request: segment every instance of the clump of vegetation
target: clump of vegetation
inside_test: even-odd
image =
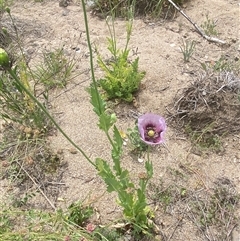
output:
[[[74,61],[67,58],[64,55],[63,49],[57,49],[54,51],[48,52],[43,54],[43,63],[38,65],[36,69],[33,73],[34,79],[35,79],[45,86],[45,88],[49,89],[57,87],[61,87],[59,88],[65,87],[67,83],[71,76],[72,71],[74,66]]]
[[[182,45],[180,47],[182,53],[184,58],[184,62],[189,62],[190,59],[193,54],[195,49],[196,43],[193,39],[193,41],[187,40],[186,41],[182,40]]]
[[[219,60],[209,64],[205,63],[202,63],[203,71],[199,73],[198,77],[187,87],[177,94],[174,104],[173,110],[175,111],[173,122],[182,127],[185,133],[188,134],[193,142],[201,148],[218,151],[222,150],[220,137],[239,132],[240,128],[237,122],[240,115],[239,109],[240,105],[239,101],[240,81],[238,76],[239,70],[239,62],[233,61],[230,59],[220,58]]]
[[[104,77],[99,80],[100,87],[105,91],[105,97],[108,99],[118,98],[128,102],[132,102],[134,97],[133,94],[139,90],[140,85],[141,81],[145,75],[145,72],[139,72],[138,67],[139,58],[137,58],[133,61],[129,61],[129,53],[130,49],[128,49],[128,45],[132,31],[132,19],[128,21],[127,28],[127,39],[125,47],[123,50],[118,49],[117,46],[115,33],[114,22],[113,21],[112,32],[108,23],[108,26],[110,31],[111,37],[107,39],[108,41],[108,49],[112,55],[109,61],[104,61],[99,52],[98,55],[98,63],[100,67],[105,73]]]
[[[67,217],[67,220],[70,222],[82,227],[85,225],[86,225],[86,221],[92,216],[94,212],[93,207],[89,206],[84,206],[82,202],[73,202],[68,208],[69,213]]]
[[[124,100],[128,102],[133,102],[133,94],[139,90],[140,84],[145,74],[144,72],[139,72],[138,68],[138,64],[139,58],[136,58],[133,62],[129,62],[128,59],[129,50],[121,51],[117,50],[115,53],[113,46],[112,40],[109,40],[109,51],[113,54],[114,58],[109,64],[105,63],[99,56],[99,62],[98,60],[99,65],[105,73],[104,78],[100,79],[99,83],[102,88],[106,93],[106,98],[111,99],[116,98]]]
[[[149,188],[151,201],[152,199],[156,205],[160,205],[164,211],[164,212],[168,212],[169,207],[176,205],[176,203],[187,198],[187,190],[186,188],[175,183],[171,184],[170,184],[166,187],[164,182],[165,181],[161,180],[157,183],[150,183]],[[179,171],[173,170],[175,171],[174,175],[176,176],[180,176],[182,178],[181,174]]]
[[[55,212],[44,210],[28,209],[22,209],[6,206],[1,203],[0,218],[0,240],[17,240],[21,241],[26,240],[40,240],[38,241],[53,240],[59,241],[66,240],[76,241],[83,240],[94,240],[88,232],[82,228],[80,230],[79,226],[66,222],[67,214],[60,210]]]
[[[189,135],[193,144],[201,150],[212,150],[218,152],[222,151],[222,148],[221,137],[223,137],[225,133],[223,132],[220,136],[213,131],[216,127],[216,123],[209,123],[209,125],[206,125],[205,128],[200,131],[201,130],[192,130],[191,127],[191,123],[187,124],[185,128],[185,132]]]
[[[148,147],[146,143],[143,142],[140,138],[139,131],[137,126],[133,127],[135,128],[128,128],[127,131],[127,136],[131,146],[132,151],[137,154],[137,155],[141,157],[142,153],[147,151]]]
[[[112,241],[118,241],[123,235],[115,229],[111,229],[107,227],[99,227],[94,231],[93,235],[95,239],[93,240],[100,241],[105,241],[103,240]]]
[[[204,21],[204,23],[200,25],[202,29],[203,29],[205,34],[209,36],[217,36],[218,34],[217,30],[216,29],[216,22],[213,20],[209,19],[208,15],[206,15],[206,21]]]
[[[152,1],[144,0],[139,1],[133,0],[128,0],[124,1],[118,0],[111,1],[107,0],[95,0],[93,5],[92,7],[94,11],[94,13],[103,15],[105,17],[112,13],[114,13],[115,16],[120,17],[127,17],[128,15],[127,9],[131,6],[133,7],[136,15],[144,16],[159,17],[161,16],[166,18],[167,17],[171,17],[175,14],[175,10],[169,2],[168,0],[150,0]],[[173,0],[174,3],[181,6],[187,0]]]
[[[237,220],[235,214],[236,207],[239,202],[239,194],[237,194],[234,186],[231,181],[227,178],[222,177],[217,179],[211,192],[206,195],[199,196],[195,194],[192,198],[191,205],[191,215],[202,232],[209,235],[210,240],[229,240],[229,234],[237,223]]]
[[[0,78],[0,115],[4,120],[9,121],[13,123],[18,123],[21,127],[18,128],[22,129],[24,131],[29,128],[28,134],[33,131],[36,131],[40,133],[44,133],[51,128],[51,125],[42,111],[34,102],[25,92],[19,85],[14,82],[12,77],[2,72]],[[30,77],[27,72],[27,68],[25,63],[21,62],[19,65],[19,69],[15,69],[14,72],[15,75],[19,75],[19,78],[23,86],[29,90],[33,95],[37,95],[36,94],[30,84]],[[43,99],[45,96],[43,94]]]

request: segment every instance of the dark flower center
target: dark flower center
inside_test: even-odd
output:
[[[156,127],[152,125],[150,125],[146,126],[146,127],[144,135],[146,141],[156,142],[157,140],[155,139],[159,138],[161,132],[158,133],[156,130]]]

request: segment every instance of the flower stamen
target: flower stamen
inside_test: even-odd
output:
[[[148,133],[147,133],[149,137],[154,137],[155,133],[155,131],[151,130],[149,130]]]

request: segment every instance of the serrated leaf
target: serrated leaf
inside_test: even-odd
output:
[[[123,144],[123,141],[120,133],[116,126],[114,124],[113,133],[113,138],[117,146],[121,148]]]
[[[99,117],[99,124],[98,124],[100,129],[106,132],[108,132],[110,128],[112,125],[112,119],[111,115],[105,114],[107,113],[102,113]]]
[[[92,104],[94,108],[93,109],[95,113],[99,116],[103,113],[104,113],[105,109],[105,105],[106,105],[102,98],[101,97],[98,92],[98,90],[94,89],[96,88],[92,86],[89,88],[89,92],[91,97],[91,104]]]
[[[99,176],[101,176],[102,177],[104,181],[107,186],[107,190],[108,192],[117,191],[120,187],[120,185],[113,173],[111,169],[110,168],[109,164],[104,160],[100,158],[97,158],[95,162],[96,163],[96,167],[98,171]]]
[[[120,183],[114,178],[107,178],[104,180],[107,185],[107,191],[110,192],[116,191],[117,192],[121,187],[120,188]]]

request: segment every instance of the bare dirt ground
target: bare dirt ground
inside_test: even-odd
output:
[[[209,42],[201,37],[179,12],[174,20],[158,21],[135,19],[130,43],[131,55],[137,52],[140,69],[146,71],[146,75],[143,81],[145,87],[138,94],[136,107],[129,105],[117,106],[115,110],[118,117],[118,128],[124,131],[129,127],[133,127],[135,120],[134,113],[142,113],[151,112],[164,116],[169,122],[166,137],[166,147],[162,146],[155,149],[151,154],[154,167],[154,177],[152,182],[158,185],[162,179],[165,188],[176,183],[188,190],[194,190],[195,195],[202,195],[211,191],[214,186],[226,179],[226,185],[231,185],[237,193],[240,193],[240,136],[237,132],[223,139],[224,151],[219,154],[212,152],[196,153],[191,148],[191,143],[182,132],[170,123],[169,111],[177,93],[187,86],[197,75],[201,68],[200,63],[209,63],[219,60],[222,55],[236,58],[240,57],[239,37],[240,15],[240,8],[237,0],[193,0],[185,6],[184,11],[195,21],[200,25],[206,20],[206,14],[211,19],[217,20],[218,38],[228,42],[224,46]],[[44,50],[51,50],[63,47],[65,55],[74,56],[77,62],[73,75],[78,77],[73,78],[65,89],[55,90],[50,97],[53,111],[57,120],[69,136],[85,150],[88,156],[110,159],[110,150],[106,139],[97,127],[97,119],[89,102],[89,96],[85,89],[90,84],[89,57],[82,9],[80,4],[72,3],[66,8],[59,7],[58,1],[45,1],[41,3],[30,1],[17,1],[11,9],[15,21],[24,42],[24,50],[31,61],[32,67],[38,60],[39,54]],[[78,153],[74,151],[69,143],[60,135],[48,137],[52,147],[62,155],[63,161],[67,163],[67,167],[63,167],[60,180],[64,185],[46,187],[46,194],[56,207],[66,207],[74,201],[85,199],[93,204],[101,216],[94,222],[108,223],[121,217],[121,210],[117,207],[114,195],[107,193],[104,184],[98,176],[95,169]],[[185,201],[181,198],[175,200],[166,210],[159,204],[156,213],[156,222],[161,230],[162,240],[189,240],[193,241],[208,240],[222,240],[211,228],[206,232],[198,226],[195,214],[189,211],[190,198],[186,197]],[[97,47],[100,53],[108,59],[106,38],[109,34],[105,21],[89,14],[89,24],[91,40]],[[137,179],[138,174],[144,170],[144,164],[140,163],[130,155],[127,146],[122,161],[124,166],[129,167],[133,179]],[[180,47],[183,38],[197,41],[196,49],[189,63],[184,63]],[[236,208],[235,213],[238,220],[222,231],[229,234],[225,240],[240,241],[239,221],[240,213]],[[118,46],[124,46],[126,37],[125,21],[117,19],[115,23]],[[36,207],[52,208],[39,193],[35,198]],[[1,188],[6,195],[9,183],[1,180]],[[96,77],[101,76],[101,71],[97,66],[95,57]]]

